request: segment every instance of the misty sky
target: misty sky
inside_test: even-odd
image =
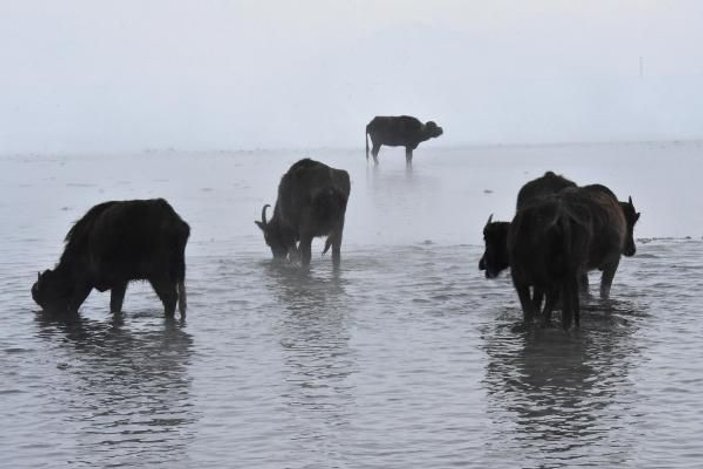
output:
[[[703,138],[703,1],[430,1],[426,0],[288,1],[183,1],[179,0],[61,1],[0,1],[0,153],[39,152],[141,151],[145,149],[230,150],[254,148],[363,146],[364,125],[375,115],[406,113],[437,121],[446,131],[438,145]]]

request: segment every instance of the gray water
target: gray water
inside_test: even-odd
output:
[[[442,149],[428,144],[417,151],[413,170],[405,169],[403,150],[383,148],[380,167],[367,166],[360,150],[334,150],[221,153],[152,152],[139,155],[14,155],[1,157],[0,244],[0,467],[427,468],[468,467],[700,467],[703,462],[703,377],[701,312],[703,281],[703,215],[700,183],[702,145],[695,143],[648,144]],[[508,275],[489,282],[477,269],[485,218],[510,219],[519,186],[550,168],[580,183],[604,182],[623,198],[631,195],[642,217],[636,228],[638,255],[622,260],[609,301],[589,298],[579,331],[525,327]],[[193,228],[187,251],[188,318],[184,321],[164,319],[156,295],[143,283],[129,286],[123,315],[108,314],[109,295],[93,292],[82,308],[80,319],[68,321],[45,316],[32,302],[29,290],[37,272],[55,265],[67,230],[89,207],[103,200],[165,196]],[[254,222],[264,203],[273,203],[278,180],[292,162],[306,155],[349,170],[353,180],[340,271],[333,271],[330,258],[315,254],[309,272],[292,265],[275,265]],[[312,247],[319,253],[324,245],[319,239]]]

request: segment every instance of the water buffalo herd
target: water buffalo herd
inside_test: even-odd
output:
[[[580,321],[580,296],[588,293],[588,271],[602,270],[600,296],[607,299],[621,256],[635,255],[633,229],[640,216],[629,197],[627,202],[619,201],[611,190],[600,184],[581,186],[550,171],[523,186],[517,196],[516,213],[511,221],[494,221],[491,214],[483,230],[485,250],[478,265],[488,279],[509,268],[526,322],[540,317],[544,325],[550,324],[552,311],[560,305],[562,313],[562,326],[566,329]],[[56,267],[39,274],[31,290],[32,298],[46,312],[75,314],[92,290],[111,291],[110,310],[120,313],[128,282],[134,280],[148,280],[164,305],[165,316],[174,316],[177,305],[182,318],[186,314],[185,251],[190,232],[189,226],[164,199],[104,202],[91,208],[68,232],[64,251]],[[267,221],[266,212],[270,205],[263,205],[260,221],[255,221],[275,259],[286,259],[310,265],[312,238],[327,236],[323,254],[331,248],[333,265],[339,267],[346,209],[351,189],[349,173],[310,159],[302,159],[291,166],[281,179],[272,216]],[[376,116],[366,127],[368,160],[368,136],[372,142],[372,154],[376,164],[381,145],[406,146],[406,164],[411,164],[413,151],[420,142],[443,135],[442,128],[430,120],[424,124],[411,116]]]
[[[560,301],[562,312],[562,325],[567,330],[573,321],[579,326],[580,296],[588,293],[588,272],[597,269],[602,271],[600,296],[605,299],[609,297],[612,282],[622,255],[633,256],[636,251],[633,235],[634,226],[640,215],[635,209],[631,197],[625,202],[619,201],[613,192],[603,185],[595,184],[580,187],[571,181],[548,171],[541,177],[527,183],[519,192],[516,213],[511,222],[494,222],[491,215],[484,229],[485,252],[479,262],[479,269],[485,271],[486,277],[493,278],[509,267],[525,320],[530,321],[540,313],[545,326],[550,323],[552,310]]]

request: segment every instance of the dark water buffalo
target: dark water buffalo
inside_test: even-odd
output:
[[[485,271],[486,278],[495,278],[504,270],[509,267],[507,247],[507,239],[510,222],[493,222],[491,214],[483,230],[485,246],[485,251],[479,262],[479,270]],[[576,187],[575,183],[549,170],[542,176],[526,183],[520,190],[517,197],[517,211],[529,203],[558,192],[567,187]]]
[[[549,322],[552,310],[558,298],[562,303],[562,322],[565,329],[570,328],[572,317],[579,326],[579,282],[589,270],[598,269],[603,271],[601,286],[601,297],[608,298],[613,279],[626,243],[627,221],[618,200],[600,186],[588,186],[584,188],[570,188],[528,204],[517,212],[510,226],[508,236],[508,250],[512,278],[526,319],[531,319],[538,311],[529,289],[546,293],[547,298],[543,315],[544,321]]]
[[[640,217],[640,213],[637,212],[633,204],[631,196],[629,196],[627,202],[618,201],[618,202],[623,212],[623,214],[627,223],[627,231],[625,245],[623,249],[623,255],[627,257],[633,257],[636,253],[636,247],[634,239],[634,226]],[[584,189],[592,191],[601,192],[608,195],[617,201],[617,196],[610,189],[603,185],[599,184],[591,184],[593,185],[584,186]]]
[[[163,303],[166,316],[173,316],[177,305],[183,318],[186,312],[185,267],[184,253],[190,231],[189,227],[164,199],[149,200],[111,201],[94,206],[79,220],[75,223],[66,236],[66,247],[56,268],[39,274],[37,282],[32,287],[32,297],[45,311],[60,313],[76,313],[93,288],[103,291],[111,290],[110,308],[113,313],[121,310],[128,282],[132,280],[148,280]]]
[[[479,262],[479,270],[485,271],[486,278],[495,278],[504,270],[508,268],[508,257],[506,241],[510,222],[492,222],[492,214],[484,228],[485,251]],[[517,201],[517,210],[531,202],[558,192],[566,188],[577,187],[575,183],[548,170],[544,176],[528,182],[519,191]],[[634,238],[634,227],[640,216],[633,204],[631,196],[627,202],[619,202],[627,223],[627,233],[625,245],[623,249],[623,255],[630,257],[637,253]],[[602,191],[617,200],[616,195],[605,186],[598,184],[588,185],[583,187],[588,190]],[[582,288],[587,288],[588,281],[586,276],[582,280]]]
[[[333,265],[338,266],[340,262],[340,253],[347,203],[350,193],[350,178],[346,171],[329,167],[322,163],[308,159],[302,159],[294,164],[281,179],[278,190],[278,197],[271,220],[266,221],[266,210],[269,205],[264,205],[260,221],[255,222],[263,232],[267,245],[271,248],[274,258],[285,258],[290,255],[300,254],[303,265],[309,265],[311,257],[311,245],[313,237],[328,236],[323,253],[332,248]]]
[[[566,188],[571,187],[577,187],[576,183],[566,178],[551,171],[547,171],[543,176],[527,182],[518,193],[516,205],[516,210],[519,210],[527,204],[542,197],[557,193]]]
[[[424,124],[415,117],[407,116],[402,116],[377,116],[372,119],[366,127],[366,155],[367,161],[369,156],[369,147],[368,138],[371,137],[372,147],[371,152],[375,163],[378,163],[378,154],[382,145],[391,146],[404,146],[406,149],[406,162],[408,165],[412,163],[412,153],[420,143],[429,139],[438,137],[443,134],[443,129],[431,120]]]

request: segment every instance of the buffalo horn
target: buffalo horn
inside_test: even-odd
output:
[[[628,198],[628,203],[631,205],[633,205],[632,199],[630,195]]]
[[[265,226],[267,225],[266,214],[266,209],[270,207],[270,205],[269,204],[265,204],[263,207],[261,216],[262,220],[262,224]]]
[[[493,214],[490,214],[490,215],[487,221],[486,225],[489,225],[492,221]]]

